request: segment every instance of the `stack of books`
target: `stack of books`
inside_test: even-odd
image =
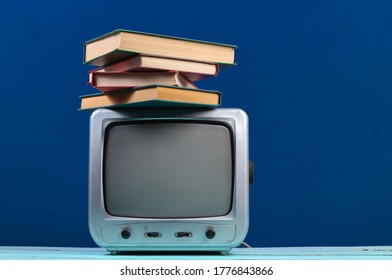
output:
[[[221,102],[221,95],[219,91],[199,89],[194,83],[204,78],[217,76],[220,69],[235,65],[234,60],[234,53],[237,46],[160,35],[126,30],[117,30],[86,42],[84,46],[84,63],[99,67],[89,72],[89,84],[99,91],[99,93],[81,96],[81,110],[108,107],[178,107],[219,106]]]

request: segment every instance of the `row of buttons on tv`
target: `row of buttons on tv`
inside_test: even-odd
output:
[[[181,232],[177,232],[173,235],[177,238],[188,238],[192,237],[192,233],[191,232],[187,232],[179,231]],[[121,233],[121,237],[124,239],[129,239],[131,236],[132,235],[130,229],[128,228],[124,228]],[[158,238],[162,236],[163,235],[159,232],[147,232],[143,235],[148,238]],[[214,238],[216,233],[215,233],[214,229],[210,228],[206,230],[205,235],[208,239],[212,239]]]

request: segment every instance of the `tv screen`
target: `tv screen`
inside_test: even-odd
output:
[[[114,122],[105,128],[105,140],[103,144],[103,187],[105,207],[107,213],[113,216],[140,218],[161,218],[166,219],[195,218],[227,215],[232,209],[233,186],[233,133],[229,125],[221,122],[205,121],[136,121]]]

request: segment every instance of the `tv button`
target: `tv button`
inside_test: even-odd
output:
[[[175,235],[176,238],[190,238],[192,235],[192,233],[190,232],[176,232]]]
[[[214,238],[216,234],[214,230],[212,229],[208,229],[205,234],[208,239],[212,239]]]
[[[125,228],[127,229],[123,229],[121,232],[121,237],[124,239],[129,239],[131,235],[131,232],[129,228]]]
[[[163,235],[159,232],[146,232],[145,235],[145,237],[152,238],[159,238]]]

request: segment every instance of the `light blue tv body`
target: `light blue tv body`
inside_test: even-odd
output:
[[[123,109],[119,110],[99,109],[93,112],[90,119],[90,147],[89,170],[89,228],[94,241],[100,246],[111,252],[134,251],[218,251],[224,253],[241,244],[247,234],[249,219],[249,201],[248,197],[249,179],[248,132],[248,119],[246,113],[239,109],[167,109]],[[106,129],[114,125],[128,122],[137,123],[158,123],[173,122],[185,124],[191,123],[195,124],[201,123],[225,125],[231,133],[232,167],[232,179],[230,208],[228,212],[218,216],[181,217],[181,213],[184,209],[178,208],[178,217],[145,217],[141,214],[136,217],[129,215],[115,215],[107,209],[106,195],[111,191],[109,186],[104,187],[105,182],[117,182],[104,174],[104,159],[111,155],[104,155]],[[128,189],[122,188],[124,195],[115,190],[114,198],[110,198],[110,204],[117,207],[122,205],[127,206],[127,196],[132,197],[132,189],[128,194]],[[171,197],[168,193],[159,193],[161,188],[157,187],[154,205],[159,203],[159,197]],[[138,201],[139,209],[146,205],[146,213],[150,210],[148,201]],[[189,209],[197,214],[202,209],[195,209],[198,204],[189,203],[193,209]],[[197,187],[197,181],[193,177],[192,184],[193,188]],[[211,186],[200,186],[201,190],[215,187]],[[161,213],[169,211],[165,205]],[[166,192],[170,187],[161,186]],[[124,177],[133,181],[132,177]],[[211,207],[209,201],[206,207]],[[200,201],[201,208],[204,202]],[[181,196],[175,198],[180,200]]]

